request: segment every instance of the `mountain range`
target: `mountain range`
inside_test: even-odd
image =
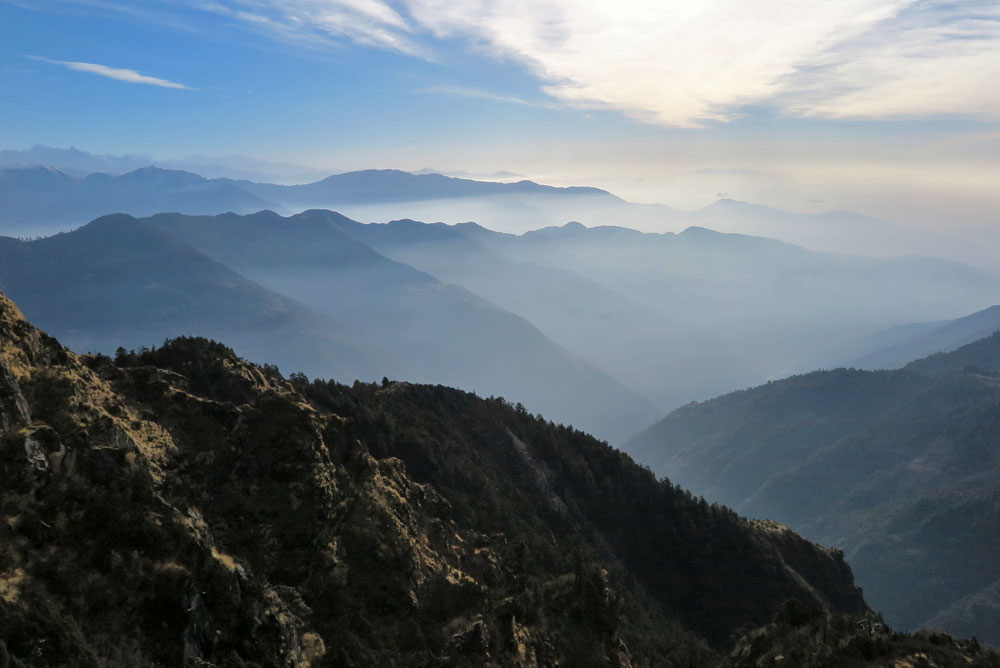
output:
[[[190,213],[221,213],[229,211],[247,213],[270,208],[281,209],[278,205],[261,199],[227,182],[207,179],[187,172],[148,167],[115,176],[99,173],[76,177],[50,167],[36,167],[24,169],[0,169],[0,199],[4,204],[0,213],[0,231],[9,236],[38,236],[76,228],[92,219],[106,214],[121,213],[142,216],[167,211]]]
[[[221,177],[283,183],[295,183],[322,178],[330,172],[302,166],[248,157],[244,155],[221,156],[190,155],[183,158],[166,159],[156,158],[146,155],[132,155],[94,154],[72,147],[65,149],[35,144],[31,148],[22,150],[10,149],[0,150],[0,168],[53,167],[74,176],[84,176],[97,172],[113,175],[119,175],[147,167],[193,172],[209,178]]]
[[[386,352],[377,350],[351,327],[265,288],[197,251],[185,242],[126,215],[103,216],[78,230],[28,242],[0,236],[0,288],[22,301],[31,318],[48,326],[76,350],[112,352],[119,346],[135,348],[155,346],[167,338],[194,333],[231,341],[241,352],[289,369],[310,369],[333,378],[374,378],[380,369],[399,366]]]
[[[658,414],[647,399],[551,341],[528,322],[463,289],[383,257],[368,246],[341,233],[330,221],[334,214],[316,211],[286,218],[267,212],[246,216],[191,217],[168,213],[141,220],[123,215],[103,217],[75,231],[32,241],[0,239],[0,285],[22,304],[29,316],[79,350],[112,353],[118,346],[151,347],[178,335],[203,335],[229,339],[238,351],[289,370],[345,379],[376,379],[386,375],[416,381],[446,383],[488,395],[509,397],[562,422],[591,430],[608,439],[622,440]]]
[[[534,409],[615,440],[624,439],[667,410],[739,387],[827,364],[831,351],[899,323],[972,311],[992,302],[1000,285],[997,276],[950,261],[921,258],[876,259],[819,253],[773,240],[691,227],[680,233],[643,233],[629,228],[571,223],[516,235],[493,231],[477,224],[442,225],[403,220],[385,224],[362,224],[339,214],[309,209],[287,220],[266,210],[240,219],[232,214],[194,220],[175,215],[157,216],[155,226],[251,281],[338,321],[346,337],[366,341],[369,359],[387,360],[380,367],[345,358],[340,368],[306,363],[297,368],[322,375],[376,377],[382,374],[513,397]],[[594,197],[628,205],[601,190],[549,188],[528,182],[501,184],[384,170],[338,175],[307,186],[269,186],[252,195],[236,182],[149,168],[117,177],[96,174],[78,180],[51,169],[7,170],[9,210],[25,212],[35,205],[67,211],[112,206],[91,190],[101,183],[105,194],[123,191],[144,207],[213,211],[254,209],[276,196],[294,208],[289,191],[320,199],[442,202],[450,197],[492,198],[491,193],[540,193],[551,202],[580,202]],[[288,357],[258,345],[244,349],[245,337],[226,337],[242,352],[272,363]],[[57,321],[38,320],[76,346],[82,340]],[[13,187],[17,179],[38,180],[35,189]],[[45,219],[45,213],[22,213],[18,220]],[[31,314],[36,304],[12,291]],[[566,381],[540,383],[550,371]],[[76,197],[59,198],[60,187]]]
[[[382,254],[467,288],[530,320],[551,338],[607,370],[626,385],[642,392],[664,411],[738,387],[823,365],[837,346],[919,314],[952,313],[961,305],[976,308],[993,300],[1000,285],[994,275],[949,261],[920,258],[875,259],[818,253],[774,240],[689,228],[680,234],[652,234],[615,226],[586,227],[576,222],[517,235],[499,233],[471,223],[450,226],[409,221],[362,225],[338,218],[343,231],[379,250]]]
[[[843,549],[869,599],[894,624],[910,627],[929,624],[1000,644],[1000,607],[997,603],[1000,508],[1000,459],[995,448],[1000,402],[1000,332],[947,353],[939,353],[891,371],[838,369],[801,375],[680,408],[622,446],[640,460],[684,486],[753,517],[769,518],[791,525],[806,536]]]
[[[354,666],[740,666],[806,656],[828,665],[898,666],[920,660],[934,666],[994,666],[1000,657],[971,643],[932,634],[893,634],[868,610],[839,551],[822,549],[776,523],[749,521],[658,479],[623,454],[580,432],[554,425],[500,399],[484,399],[446,387],[390,382],[349,386],[297,376],[286,380],[272,367],[256,367],[216,341],[183,337],[155,349],[78,357],[26,322],[13,304],[0,294],[0,508],[0,660],[6,666]]]
[[[332,208],[358,220],[383,222],[402,218],[459,223],[474,220],[491,229],[516,233],[577,220],[588,226],[621,225],[654,232],[679,231],[691,226],[704,226],[720,231],[776,238],[817,251],[886,257],[910,254],[946,257],[991,270],[1000,238],[990,227],[965,230],[949,229],[947,234],[847,211],[797,213],[722,197],[698,210],[685,211],[658,204],[630,203],[597,188],[552,188],[525,181],[523,176],[506,171],[477,174],[450,170],[447,177],[429,168],[408,173],[395,170],[368,170],[331,175],[329,171],[239,156],[216,157],[193,155],[178,159],[161,159],[139,155],[94,155],[74,148],[62,149],[36,145],[26,150],[0,150],[0,170],[51,167],[79,179],[95,172],[117,176],[149,167],[193,173],[209,179],[223,181],[270,202],[272,210],[296,212],[309,208]],[[67,222],[75,227],[100,214],[116,212],[145,215],[154,211],[148,207],[131,210],[108,198],[107,207]],[[191,213],[253,212],[238,206],[227,207],[221,202]],[[51,227],[52,221],[39,218],[34,222],[47,233],[67,229],[65,220],[59,221],[60,228]]]

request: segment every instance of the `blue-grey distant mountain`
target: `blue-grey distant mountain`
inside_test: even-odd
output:
[[[19,300],[25,312],[76,350],[111,353],[119,346],[136,348],[158,345],[171,336],[196,335],[228,340],[239,351],[290,371],[306,369],[346,380],[381,378],[385,367],[400,367],[400,361],[379,350],[347,325],[264,288],[202,254],[179,239],[126,215],[104,216],[75,231],[29,242],[0,236],[0,289]]]
[[[876,250],[889,255],[919,254],[928,250],[925,243],[914,243],[919,236],[915,230],[887,221],[847,211],[831,211],[819,213],[795,213],[756,204],[723,198],[687,216],[692,223],[706,226],[719,231],[741,233],[774,238],[815,249],[848,253],[869,253]]]
[[[206,178],[218,178],[222,177],[284,183],[296,183],[320,178],[330,172],[290,164],[257,159],[239,155],[225,156],[190,155],[182,158],[162,159],[144,155],[91,154],[73,147],[66,149],[37,145],[25,150],[0,150],[0,168],[23,168],[43,166],[52,167],[75,176],[85,176],[92,173],[102,173],[118,175],[151,166],[166,169],[194,172]]]
[[[153,164],[152,158],[145,156],[135,156],[131,155],[119,156],[108,154],[97,155],[82,151],[74,147],[63,149],[36,144],[27,150],[14,150],[10,149],[0,150],[0,168],[26,168],[43,166],[52,167],[77,176],[83,176],[96,172],[112,174],[119,174],[149,166]]]
[[[824,365],[832,349],[869,333],[931,313],[946,315],[990,303],[1000,291],[999,277],[952,261],[918,257],[882,259],[819,253],[775,240],[692,227],[679,234],[652,234],[615,226],[590,227],[572,223],[518,235],[502,234],[468,223],[453,228],[481,247],[519,265],[542,266],[581,276],[626,299],[608,326],[619,330],[623,344],[617,353],[597,354],[598,340],[587,354],[632,387],[641,388],[665,407],[714,396],[728,390]],[[429,235],[406,251],[396,248],[384,251],[434,271],[434,246],[448,247],[442,240],[433,241]],[[659,319],[630,319],[624,305],[635,304]],[[466,275],[487,274],[488,264],[469,263]],[[590,322],[601,323],[596,290]],[[518,279],[510,277],[494,288],[500,292]],[[551,306],[549,316],[555,319],[564,309]],[[581,286],[580,302],[587,307],[587,291]],[[660,329],[637,336],[647,324]],[[575,333],[584,339],[588,328]],[[455,274],[456,282],[470,281]]]
[[[50,167],[0,170],[0,234],[33,236],[80,226],[93,218],[110,213],[123,213],[140,216],[166,211],[193,213],[251,212],[271,208],[280,208],[224,181],[211,181],[192,173],[148,167],[117,176],[101,173],[78,177]]]
[[[1000,426],[1000,332],[947,353],[933,355],[893,371],[831,370],[796,376],[679,409],[624,445],[656,472],[712,500],[732,505],[749,516],[770,518],[789,525],[809,537],[844,549],[869,602],[887,614],[888,622],[910,627],[930,623],[1000,645],[1000,560],[1000,456],[996,445]]]
[[[343,233],[341,225],[358,225],[333,212],[316,210],[285,218],[268,211],[246,216],[192,217],[168,214],[153,216],[147,222],[161,231],[178,236],[207,255],[276,292],[287,295],[362,332],[373,345],[406,362],[405,369],[386,369],[386,375],[420,381],[448,384],[488,395],[502,395],[558,421],[572,424],[615,442],[625,438],[658,413],[650,401],[549,339],[527,320],[497,306],[464,288],[442,282],[407,265],[387,259],[366,244]]]
[[[922,258],[878,259],[821,254],[774,240],[691,227],[681,234],[651,234],[614,226],[587,227],[577,222],[518,235],[499,233],[473,223],[450,225],[401,220],[385,224],[363,224],[336,216],[338,228],[383,254],[469,289],[508,310],[524,316],[555,341],[593,361],[628,386],[641,391],[666,411],[695,399],[704,399],[737,387],[824,365],[832,348],[906,318],[906,314],[951,313],[959,304],[978,305],[992,298],[1000,288],[997,277],[954,262]]]
[[[553,340],[593,361],[630,387],[639,390],[664,410],[683,404],[703,392],[699,371],[704,371],[712,361],[722,360],[733,369],[740,363],[726,351],[710,332],[677,321],[669,314],[588,277],[589,269],[585,264],[575,268],[525,261],[487,238],[507,238],[472,223],[458,225],[426,224],[411,220],[399,220],[384,224],[362,224],[344,218],[336,223],[346,233],[369,244],[384,255],[418,268],[448,282],[458,284],[529,320]],[[713,360],[706,360],[702,352],[710,349]],[[583,234],[601,234],[579,226]]]
[[[676,212],[673,218],[680,223],[705,226],[723,232],[740,233],[775,238],[815,250],[875,257],[895,257],[909,255],[941,257],[957,260],[990,270],[995,266],[1000,244],[1000,237],[994,228],[956,229],[951,227],[938,229],[921,228],[850,211],[829,211],[817,213],[798,213],[731,199],[721,199],[695,212]]]
[[[107,351],[110,346],[156,345],[169,335],[194,334],[232,340],[237,349],[289,370],[348,379],[389,376],[459,386],[488,395],[504,396],[561,422],[585,428],[607,439],[621,440],[659,412],[645,397],[625,387],[581,358],[562,349],[527,322],[472,293],[384,257],[336,229],[336,213],[313,211],[287,219],[267,211],[248,216],[191,217],[168,213],[137,221],[127,216],[105,217],[73,232],[29,242],[4,238],[0,258],[0,288],[15,296],[32,317],[78,349]],[[333,341],[341,341],[343,350],[330,352]]]
[[[948,352],[989,335],[1000,329],[1000,306],[993,306],[956,320],[901,325],[882,332],[860,343],[870,351],[859,357],[854,365],[862,368],[877,369],[889,369],[901,367],[911,360],[940,352]]]
[[[417,174],[391,169],[377,169],[351,172],[333,175],[313,183],[289,186],[233,180],[233,184],[261,198],[281,203],[290,208],[331,208],[346,204],[374,204],[392,202],[413,202],[427,200],[513,195],[539,195],[558,196],[567,198],[585,196],[604,198],[610,201],[625,202],[606,191],[588,187],[573,187],[561,188],[543,185],[527,180],[510,183],[483,181],[449,177],[439,174]]]
[[[356,220],[382,222],[406,218],[456,224],[474,220],[492,229],[518,232],[578,220],[590,225],[623,222],[652,229],[666,229],[671,209],[662,205],[643,205],[630,203],[604,190],[590,187],[555,187],[524,180],[513,182],[493,182],[450,177],[433,173],[415,174],[397,170],[381,169],[337,174],[317,182],[292,186],[236,181],[231,183],[264,199],[279,203],[291,212],[319,208],[336,210]]]

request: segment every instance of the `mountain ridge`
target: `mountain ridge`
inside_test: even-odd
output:
[[[245,216],[190,217],[165,213],[146,219],[104,217],[76,231],[31,242],[4,241],[0,280],[40,323],[80,349],[111,353],[119,344],[133,347],[157,345],[169,336],[199,333],[229,340],[242,352],[290,370],[350,380],[392,377],[445,383],[490,395],[507,396],[561,421],[586,428],[612,440],[624,439],[638,425],[652,419],[658,411],[652,404],[585,359],[562,348],[525,320],[464,289],[384,257],[368,246],[341,233],[331,224],[334,214],[311,211],[288,219],[267,211]],[[94,236],[115,221],[121,231]]]
[[[806,536],[844,549],[868,598],[894,622],[911,628],[934,621],[955,632],[971,632],[987,643],[1000,643],[997,633],[1000,607],[992,605],[988,590],[1000,576],[992,556],[999,548],[993,528],[1000,520],[996,483],[998,462],[992,446],[1000,395],[1000,333],[950,352],[936,354],[893,371],[869,371],[841,368],[796,376],[680,408],[622,446],[658,471],[667,471],[683,485],[751,516],[770,517],[794,527]]]
[[[262,665],[478,665],[491,660],[506,666],[603,665],[710,665],[724,649],[742,629],[767,622],[788,596],[831,615],[867,610],[839,553],[815,546],[782,527],[749,522],[656,479],[626,456],[580,432],[551,424],[509,404],[445,388],[396,383],[341,385],[280,374],[245,362],[220,344],[197,338],[178,339],[156,349],[105,356],[77,356],[24,321],[16,307],[0,293],[0,380],[16,399],[0,403],[0,501],[10,516],[0,528],[0,656],[16,665],[135,666],[206,662],[223,666]],[[638,532],[623,532],[622,513],[643,521]],[[483,494],[479,483],[495,486],[502,494]],[[691,550],[659,549],[681,543]],[[741,569],[727,565],[740,554]]]

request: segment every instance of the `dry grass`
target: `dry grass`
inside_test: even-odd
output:
[[[13,603],[17,601],[20,595],[21,590],[21,586],[27,578],[25,571],[21,568],[17,568],[12,571],[0,574],[0,599],[8,603]]]

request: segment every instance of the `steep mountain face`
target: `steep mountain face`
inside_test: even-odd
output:
[[[1000,620],[995,594],[1000,568],[995,558],[1000,550],[1000,462],[995,440],[1000,426],[1000,335],[994,335],[949,353],[934,355],[896,371],[832,370],[798,376],[679,409],[626,444],[626,450],[687,487],[754,517],[768,517],[791,525],[808,537],[843,548],[869,600],[891,623],[911,627],[929,623],[1000,644]]]
[[[533,410],[617,442],[626,438],[658,412],[648,399],[622,385],[581,357],[566,351],[521,317],[503,309],[464,288],[442,282],[407,265],[392,261],[338,229],[346,219],[332,212],[316,210],[285,218],[266,211],[250,216],[189,217],[174,215],[155,215],[148,222],[165,233],[179,236],[202,252],[272,290],[289,296],[360,330],[372,344],[408,362],[405,368],[386,368],[385,373],[415,381],[441,383],[521,402]]]
[[[95,172],[83,177],[74,177],[51,167],[33,168],[0,170],[0,201],[5,202],[0,215],[0,233],[7,235],[36,236],[79,226],[96,217],[111,213],[125,213],[142,216],[164,211],[176,211],[186,213],[221,213],[229,211],[244,213],[268,209],[281,209],[278,205],[263,200],[229,183],[209,180],[188,172],[147,167],[116,176]]]
[[[307,369],[337,378],[379,378],[386,367],[403,370],[399,362],[338,321],[266,289],[209,258],[182,241],[128,215],[105,216],[73,232],[28,242],[0,237],[0,287],[19,302],[31,319],[53,332],[76,350],[110,353],[120,346],[136,348],[157,345],[167,338],[198,334],[229,340],[240,353],[288,369]]]
[[[274,370],[245,363],[220,344],[187,337],[146,353],[78,357],[24,321],[12,303],[0,295],[0,510],[0,661],[6,666],[273,665],[277,666],[424,665],[587,666],[706,666],[743,631],[769,621],[789,601],[830,614],[865,612],[864,603],[839,552],[821,549],[777,524],[745,521],[727,509],[706,505],[634,464],[628,457],[575,430],[554,426],[498,400],[486,400],[448,388],[392,383],[351,387],[297,377],[287,382]]]

